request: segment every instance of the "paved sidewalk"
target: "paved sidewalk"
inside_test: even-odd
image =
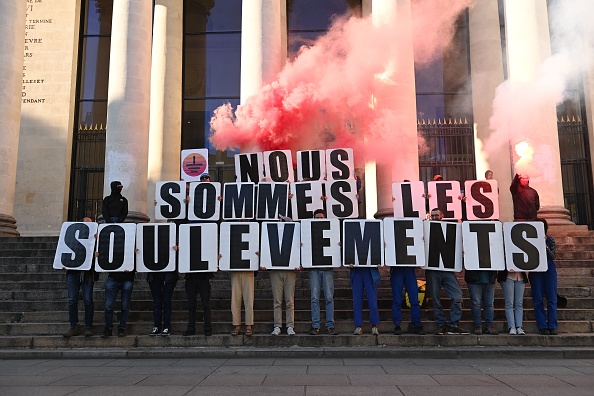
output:
[[[283,396],[294,395],[430,395],[447,394],[460,396],[484,394],[495,395],[528,395],[543,396],[552,395],[591,396],[594,388],[594,359],[532,359],[480,358],[473,359],[323,358],[234,358],[178,359],[147,358],[129,359],[10,359],[0,360],[0,395],[123,395],[127,396],[178,395],[227,395],[250,394]]]

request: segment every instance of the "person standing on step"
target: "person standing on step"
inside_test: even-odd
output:
[[[393,298],[392,305],[392,319],[394,324],[393,335],[402,335],[401,323],[402,319],[402,305],[403,289],[404,287],[408,295],[411,309],[411,315],[412,333],[423,336],[424,332],[421,322],[421,311],[418,296],[418,286],[415,267],[390,267],[390,280]]]
[[[153,300],[153,312],[154,326],[149,336],[169,336],[171,331],[172,301],[173,293],[178,279],[178,275],[177,271],[169,271],[165,272],[151,272],[147,273],[147,282],[149,286]]]
[[[111,189],[111,194],[105,197],[102,204],[102,214],[105,223],[123,223],[128,215],[128,200],[122,196],[121,192],[123,188],[121,181],[112,181],[110,185]]]
[[[106,338],[112,335],[113,319],[114,309],[118,292],[121,292],[121,302],[120,319],[117,336],[122,337],[127,335],[126,329],[126,325],[129,313],[131,299],[134,283],[135,271],[125,271],[123,272],[110,272],[105,283],[105,326],[104,331],[101,337]]]
[[[454,272],[447,271],[431,270],[427,269],[425,272],[427,283],[427,289],[431,296],[435,321],[439,327],[434,335],[441,335],[450,334],[454,335],[465,334],[469,334],[469,332],[459,327],[459,322],[462,316],[462,292],[457,278]],[[443,310],[440,297],[442,286],[451,300],[450,315],[450,320],[446,322],[446,317]],[[430,213],[430,220],[435,221],[442,221],[443,217],[443,212],[438,208],[433,208]]]
[[[68,307],[70,327],[69,331],[62,335],[66,338],[80,335],[78,313],[78,305],[79,291],[82,290],[82,297],[85,310],[85,314],[84,318],[85,324],[85,337],[91,337],[93,334],[92,329],[94,313],[93,288],[95,283],[99,278],[99,274],[94,271],[94,263],[92,268],[87,271],[70,270],[63,268],[66,274],[68,297]],[[92,222],[92,218],[85,217],[82,222]]]
[[[356,267],[350,263],[350,277],[352,286],[353,300],[354,326],[355,325],[354,335],[362,335],[363,317],[363,297],[364,291],[367,299],[370,315],[370,323],[372,327],[371,332],[372,335],[379,335],[378,325],[380,324],[380,320],[377,302],[378,287],[380,282],[380,274],[378,268]]]
[[[325,322],[326,332],[331,335],[337,335],[338,333],[335,328],[334,315],[334,269],[312,269],[308,270],[309,274],[311,307],[312,326],[309,335],[320,335],[321,329],[320,299],[322,288],[324,292],[325,312]],[[314,218],[318,219],[322,219],[326,218],[326,212],[322,209],[318,209],[314,211]]]
[[[544,225],[546,237],[547,271],[543,272],[530,272],[529,277],[534,307],[534,311],[539,333],[542,335],[558,335],[557,308],[557,277],[556,264],[553,262],[556,257],[556,243],[554,239],[548,235],[548,222],[544,219],[537,219],[537,221],[541,221]],[[545,313],[544,301],[545,297],[547,301],[547,308]]]
[[[523,313],[523,302],[525,286],[528,281],[528,277],[525,272],[521,272],[504,270],[505,271],[499,271],[497,277],[503,291],[505,302],[505,310],[508,329],[508,333],[511,335],[525,335],[525,332],[522,327]]]
[[[497,275],[496,271],[478,270],[466,270],[464,277],[469,291],[471,303],[471,310],[474,326],[474,334],[478,335],[482,334],[497,335],[498,333],[494,320],[494,310],[495,282]],[[483,308],[485,320],[484,326],[482,325],[481,316],[481,308]]]

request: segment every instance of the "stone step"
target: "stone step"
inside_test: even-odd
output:
[[[594,250],[585,250],[579,249],[571,250],[565,249],[557,250],[556,255],[555,261],[568,260],[580,259],[581,260],[594,260]]]
[[[28,250],[50,250],[55,251],[58,245],[57,241],[55,242],[10,242],[0,243],[0,251],[5,251]]]

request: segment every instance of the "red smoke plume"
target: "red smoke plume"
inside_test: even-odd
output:
[[[371,18],[338,18],[327,33],[309,48],[302,48],[294,61],[286,65],[273,82],[261,88],[258,94],[249,98],[234,111],[229,104],[219,107],[211,120],[212,142],[219,149],[237,147],[245,151],[283,149],[300,150],[339,147],[353,147],[356,160],[392,161],[418,141],[402,141],[403,128],[416,128],[401,120],[415,107],[415,97],[397,96],[399,86],[412,85],[410,60],[399,58],[403,45],[410,45],[411,31],[406,29],[407,24],[396,18],[403,13],[399,9],[394,15],[382,15],[384,23],[373,23]],[[428,64],[450,44],[454,23],[461,12],[469,6],[472,0],[418,0],[412,2],[412,32],[415,61],[419,64]]]

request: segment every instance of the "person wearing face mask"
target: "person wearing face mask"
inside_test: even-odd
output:
[[[111,189],[111,194],[107,196],[103,199],[102,209],[102,213],[105,223],[123,223],[128,215],[128,200],[122,196],[121,192],[123,188],[121,181],[112,181],[110,185]]]
[[[526,174],[516,174],[510,187],[510,191],[512,195],[514,211],[514,221],[535,221],[537,217],[537,213],[540,208],[540,204],[538,192],[533,188],[529,186],[529,176]]]

